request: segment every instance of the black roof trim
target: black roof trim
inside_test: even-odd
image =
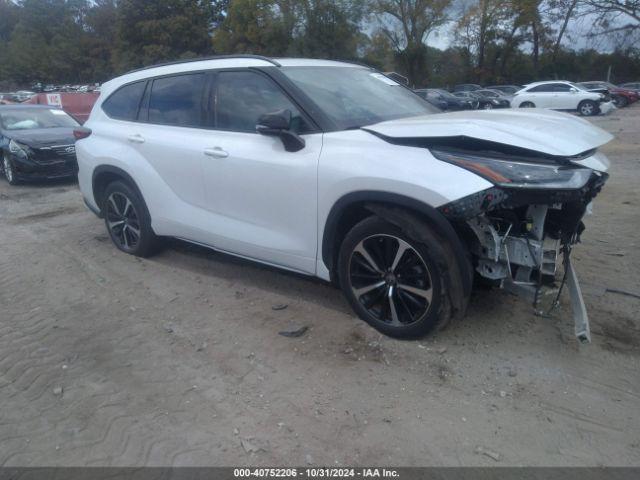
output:
[[[123,75],[146,70],[158,67],[202,61],[226,59],[241,58],[262,60],[270,63],[275,66],[279,67],[282,65],[275,60],[261,55],[241,54],[236,54],[234,55],[223,55],[203,57],[194,58],[162,63],[136,69],[127,72]]]

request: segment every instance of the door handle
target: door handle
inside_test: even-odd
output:
[[[139,134],[132,134],[134,135],[129,135],[127,138],[130,142],[135,143],[144,143],[145,141],[144,137],[143,137]]]
[[[217,158],[225,158],[229,156],[229,153],[221,148],[222,147],[215,147],[213,148],[206,148],[204,149],[204,153],[205,155]]]

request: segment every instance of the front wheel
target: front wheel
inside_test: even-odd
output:
[[[447,303],[443,290],[443,266],[436,261],[441,247],[428,241],[413,239],[399,227],[373,215],[355,225],[345,238],[341,246],[338,263],[340,283],[343,292],[359,317],[384,334],[399,338],[414,338],[423,336],[440,324],[444,324],[449,319],[450,309],[444,307]]]
[[[535,108],[535,104],[527,101],[528,102],[524,102],[519,105],[519,108]]]
[[[483,104],[483,109],[488,110],[494,109],[493,108],[493,107],[492,103],[488,103],[490,102]]]
[[[123,252],[142,257],[150,256],[156,251],[158,244],[158,239],[151,227],[151,219],[143,199],[130,185],[121,181],[115,181],[107,186],[104,194],[103,209],[106,228],[115,246]]]
[[[7,155],[4,155],[2,165],[3,172],[7,181],[11,185],[16,185],[18,182],[14,171],[13,166]]]
[[[583,116],[592,116],[598,114],[598,108],[597,104],[593,101],[589,100],[583,100],[578,106],[578,112]]]

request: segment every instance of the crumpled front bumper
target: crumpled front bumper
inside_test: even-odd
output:
[[[475,270],[478,275],[531,301],[537,314],[544,313],[544,299],[558,295],[565,284],[571,300],[576,336],[581,343],[590,343],[589,321],[576,273],[571,263],[570,254],[574,245],[579,243],[584,227],[582,219],[589,211],[592,200],[598,194],[608,177],[606,173],[594,170],[590,179],[581,189],[563,190],[519,190],[494,187],[440,207],[440,211],[446,216],[465,240],[473,259]],[[556,283],[560,264],[564,270],[559,288]]]

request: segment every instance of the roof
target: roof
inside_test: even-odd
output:
[[[543,81],[533,82],[525,85],[526,88],[535,86],[540,85],[555,83],[563,83],[568,84],[573,83],[573,82],[566,80],[551,80],[547,81]]]

